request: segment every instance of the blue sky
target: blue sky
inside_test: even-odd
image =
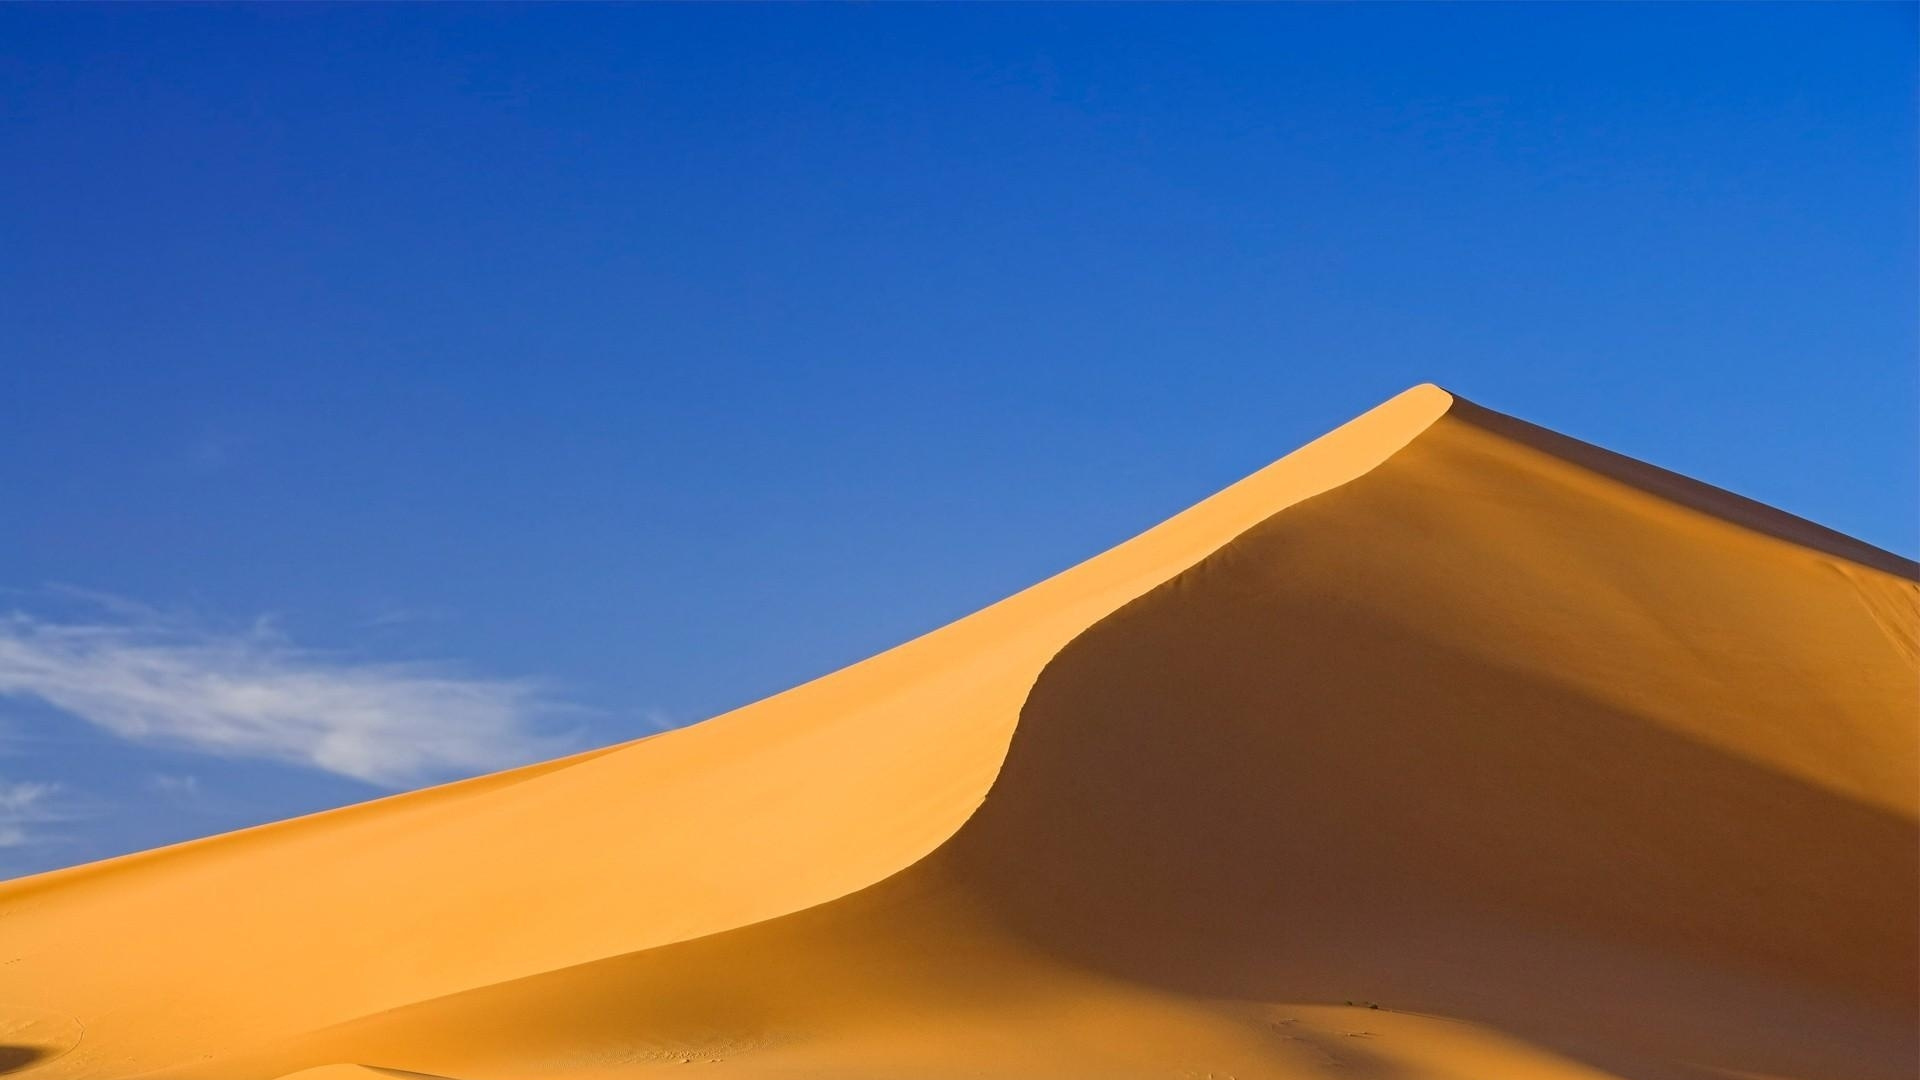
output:
[[[1917,547],[1915,6],[963,7],[0,7],[0,875],[65,865],[691,722],[859,659],[1101,551],[1411,384],[1432,380],[1491,406],[1738,491],[1911,556]]]

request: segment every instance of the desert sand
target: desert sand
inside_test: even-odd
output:
[[[1911,1078],[1920,1055],[1920,593],[1914,564],[1783,513],[1421,387],[1409,391],[1131,541],[967,618],[846,669],[710,721],[610,749],[0,885],[0,1074],[55,1078],[520,1080],[651,1075],[823,1078],[1072,1077],[1630,1080]]]

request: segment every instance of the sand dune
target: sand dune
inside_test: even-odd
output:
[[[1895,1078],[1914,1074],[1920,983],[1920,598],[1912,564],[1798,519],[1418,387],[1138,538],[966,619],[843,671],[697,726],[594,753],[0,886],[0,1075],[337,1080],[624,1076],[664,1066],[735,1077],[1030,1077]]]

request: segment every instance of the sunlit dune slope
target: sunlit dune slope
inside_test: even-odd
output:
[[[0,1069],[48,1077],[614,1076],[672,1065],[734,1076],[1704,1077],[1892,1078],[1912,1075],[1920,913],[1920,594],[1911,564],[1783,514],[1421,388],[1411,391],[1129,543],[953,625],[851,668],[698,726],[589,755],[0,886]]]

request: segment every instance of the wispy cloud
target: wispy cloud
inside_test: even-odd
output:
[[[149,790],[168,797],[180,799],[192,799],[199,794],[200,786],[198,777],[193,775],[156,773],[149,776],[146,786]]]
[[[300,764],[390,787],[517,764],[571,749],[574,740],[556,732],[553,724],[571,711],[530,681],[475,678],[427,665],[363,662],[296,646],[264,619],[242,632],[214,632],[126,604],[106,608],[95,621],[53,622],[18,612],[0,616],[0,695],[34,698],[124,738],[224,755],[254,757]]]
[[[61,790],[59,785],[50,782],[0,780],[0,850],[22,847],[39,840],[38,826],[64,819],[52,806],[52,800]]]

